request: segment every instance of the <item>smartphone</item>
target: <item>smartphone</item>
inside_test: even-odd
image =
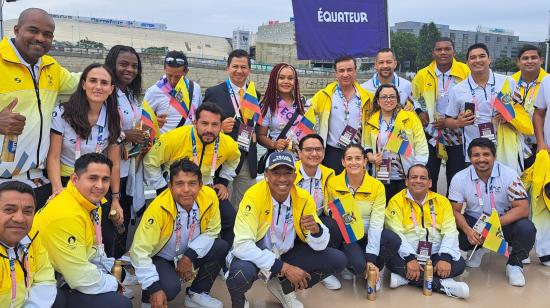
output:
[[[471,102],[466,102],[465,105],[465,113],[473,115],[475,115],[475,104]],[[469,111],[471,112],[468,112]]]

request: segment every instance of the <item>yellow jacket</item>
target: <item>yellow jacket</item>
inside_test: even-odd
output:
[[[532,216],[538,216],[550,210],[550,200],[544,192],[544,186],[550,182],[550,154],[545,150],[537,152],[536,156],[535,163],[523,173],[521,180],[525,185],[526,190],[529,192],[531,198],[532,212]]]
[[[320,135],[326,143],[328,135],[329,125],[329,120],[332,107],[332,98],[338,84],[337,81],[329,84],[326,88],[317,92],[310,100],[316,117],[318,117],[318,130]],[[372,109],[373,103],[373,94],[361,87],[359,83],[355,81],[354,85],[361,99],[361,107],[362,113],[361,118],[362,120],[361,127],[365,127],[367,116]]]
[[[333,200],[337,198],[341,200],[350,198],[355,200],[360,211],[365,233],[368,235],[368,243],[366,248],[367,260],[370,262],[374,262],[379,253],[380,247],[380,239],[384,224],[384,211],[386,204],[385,189],[382,183],[366,173],[364,177],[361,185],[354,194],[351,193],[346,181],[347,175],[345,169],[342,173],[335,177],[331,178],[328,185],[329,189],[329,200]]]
[[[400,110],[395,118],[393,131],[399,134],[403,131],[412,148],[412,154],[407,158],[401,154],[400,157],[405,175],[410,167],[416,164],[421,164],[425,165],[427,163],[429,154],[428,146],[422,124],[416,114],[411,111]],[[378,153],[377,142],[379,131],[379,127],[380,111],[377,111],[369,118],[366,126],[363,132],[363,143],[366,150],[371,150],[375,153]]]
[[[427,111],[429,116],[430,122],[434,122],[434,118],[436,103],[438,96],[438,80],[435,72],[436,62],[432,61],[429,65],[418,71],[412,82],[412,91],[413,97],[417,102],[420,97],[423,97],[426,103]],[[465,80],[470,73],[470,70],[467,65],[454,59],[450,71],[450,75],[454,77],[457,83]]]
[[[17,148],[14,162],[0,162],[0,176],[6,178],[12,177],[30,170],[39,168],[43,169],[49,147],[52,113],[57,102],[58,93],[67,94],[72,93],[78,84],[79,79],[76,75],[72,75],[51,57],[46,55],[41,58],[39,81],[36,86],[34,80],[28,68],[22,64],[6,36],[0,43],[0,110],[4,110],[16,97],[18,101],[14,111],[26,117],[24,130],[18,138]],[[37,170],[33,170],[33,178],[37,178]],[[0,134],[0,144],[3,140],[4,136]],[[36,98],[39,92],[40,99]]]
[[[460,257],[458,234],[452,207],[449,200],[445,197],[432,191],[429,191],[423,204],[421,207],[407,196],[407,189],[404,189],[391,199],[385,212],[386,220],[386,227],[397,234],[401,239],[402,243],[399,249],[399,255],[404,259],[410,256],[416,256],[418,242],[421,240],[425,241],[427,232],[429,232],[429,241],[432,242],[432,254],[438,254],[448,261],[453,260],[457,261]],[[430,209],[431,204],[433,204],[436,224],[432,230],[432,219]],[[418,231],[415,227],[412,218],[412,209],[413,207],[418,226]]]
[[[335,173],[333,169],[322,165],[318,165],[321,170],[321,185],[323,193],[323,207],[326,212],[326,207],[328,199],[328,187],[327,187],[329,179],[335,176]],[[297,161],[295,165],[296,167],[296,171],[297,175],[296,177],[295,184],[298,185],[304,178],[301,172],[300,173],[301,165],[301,161]]]
[[[525,97],[525,92],[526,89],[519,84],[519,81],[521,77],[521,70],[513,74],[512,77],[517,84],[517,86],[522,97],[524,96],[526,100],[523,105],[524,109],[531,115],[533,114],[534,110],[534,105],[542,80],[549,74],[542,68],[540,68],[540,72],[536,80],[536,82],[533,95],[531,100],[531,96]]]
[[[196,130],[193,125],[185,125],[162,134],[160,138],[144,158],[144,165],[145,177],[150,185],[157,189],[165,187],[167,183],[162,174],[161,166],[164,166],[167,170],[171,163],[185,157],[193,160],[192,138],[190,133],[194,132],[197,149],[197,154],[200,165],[202,175],[203,183],[207,185],[214,183],[214,178],[210,176],[215,145],[215,141],[205,147],[198,136]],[[236,175],[235,171],[239,163],[240,157],[240,153],[237,143],[229,136],[220,131],[219,138],[219,142],[218,155],[216,163],[216,170],[222,165],[218,179],[226,186]]]
[[[48,252],[52,265],[56,272],[60,273],[71,288],[87,294],[97,294],[116,291],[118,287],[117,279],[109,274],[114,259],[106,257],[102,247],[97,247],[95,243],[96,237],[94,225],[92,219],[91,212],[99,206],[88,201],[77,189],[70,180],[67,187],[38,212],[35,218],[34,225],[39,230],[44,246]],[[101,208],[99,208],[99,216],[101,219]]]
[[[158,196],[153,201],[146,210],[136,231],[132,245],[130,249],[130,256],[139,281],[143,289],[146,289],[154,283],[159,281],[159,277],[155,266],[152,262],[151,258],[160,252],[170,239],[174,231],[174,226],[177,214],[176,204],[171,193],[170,189],[166,189]],[[219,202],[215,191],[210,187],[203,185],[195,201],[199,209],[200,235],[188,244],[188,248],[185,254],[190,257],[193,262],[197,257],[201,258],[208,253],[221,229],[221,221],[219,207]]]
[[[267,249],[262,250],[256,246],[256,243],[262,239],[267,233],[273,219],[273,210],[272,195],[269,188],[269,185],[264,179],[251,187],[247,190],[240,204],[238,212],[236,217],[234,229],[235,236],[232,254],[239,259],[253,262],[258,268],[268,270],[272,268],[276,261],[276,256],[271,250]],[[318,251],[326,249],[329,239],[329,234],[328,230],[322,223],[317,215],[314,201],[307,191],[293,185],[290,192],[292,208],[293,220],[296,234],[298,239],[307,244],[313,249]],[[312,236],[311,234],[305,235],[301,228],[300,219],[306,215],[312,215],[317,223],[321,226],[322,234],[318,237]]]
[[[23,262],[15,262],[17,289],[15,307],[21,307],[24,305],[35,307],[50,307],[54,302],[56,295],[56,282],[53,269],[48,258],[48,254],[41,241],[36,230],[31,230],[29,234],[20,241],[20,244],[26,246],[28,251],[29,273],[24,272]],[[7,248],[0,244],[0,307],[9,307],[11,303],[11,290],[12,286],[10,273],[9,256]],[[27,288],[25,280],[28,274],[30,277],[30,286]],[[18,249],[17,255],[22,257],[24,253],[22,249]],[[28,299],[26,297],[28,291]]]

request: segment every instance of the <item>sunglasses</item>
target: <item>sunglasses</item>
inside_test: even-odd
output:
[[[187,61],[183,59],[179,58],[170,57],[166,57],[164,62],[169,65],[176,66],[183,66],[187,65]]]

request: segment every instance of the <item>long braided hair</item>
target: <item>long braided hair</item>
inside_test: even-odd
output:
[[[277,83],[278,79],[281,71],[285,68],[289,68],[293,71],[295,76],[295,80],[293,94],[294,101],[297,106],[297,111],[302,115],[305,113],[304,106],[300,92],[299,85],[298,75],[295,68],[291,65],[286,63],[280,63],[274,66],[270,74],[267,88],[260,104],[262,112],[262,116],[266,117],[265,116],[269,109],[272,114],[276,112],[279,95],[278,96]]]

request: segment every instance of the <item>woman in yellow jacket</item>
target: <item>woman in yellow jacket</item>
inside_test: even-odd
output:
[[[344,171],[336,177],[332,177],[329,181],[329,202],[327,209],[339,227],[343,240],[339,247],[346,255],[348,262],[347,266],[349,270],[342,273],[343,278],[347,280],[352,278],[351,273],[358,275],[363,274],[366,280],[367,269],[372,266],[379,272],[384,266],[386,252],[398,249],[400,242],[399,237],[391,231],[383,229],[386,202],[384,188],[382,183],[369,175],[366,171],[367,158],[364,150],[359,144],[350,144],[344,150],[342,161]],[[380,288],[381,282],[378,278],[376,289]]]
[[[386,196],[386,200],[390,200],[395,194],[405,188],[405,176],[409,168],[414,164],[427,164],[429,153],[428,146],[421,121],[414,112],[402,110],[399,101],[399,93],[396,87],[390,84],[384,84],[379,87],[375,95],[373,108],[363,134],[363,144],[367,152],[368,161],[373,165],[372,174],[379,180],[384,183]]]

